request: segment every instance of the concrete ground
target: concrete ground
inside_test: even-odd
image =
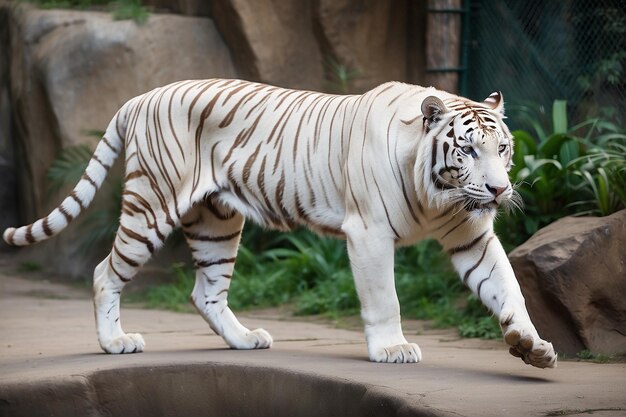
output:
[[[48,282],[28,280],[0,273],[0,415],[30,415],[34,409],[38,415],[71,415],[57,409],[51,411],[50,397],[65,395],[63,390],[44,389],[48,405],[35,407],[24,393],[33,387],[49,387],[62,382],[87,381],[92,393],[71,401],[75,408],[94,400],[85,397],[96,395],[103,398],[95,375],[111,371],[120,378],[126,368],[149,369],[156,381],[161,381],[154,370],[176,366],[188,373],[189,378],[216,364],[231,365],[251,376],[257,371],[277,376],[262,383],[288,385],[289,401],[295,401],[313,387],[329,391],[317,401],[343,401],[348,408],[351,402],[361,402],[355,415],[517,416],[581,415],[626,416],[626,363],[600,364],[561,360],[556,369],[543,370],[524,365],[522,361],[509,355],[502,342],[460,339],[444,334],[407,332],[407,338],[420,344],[424,357],[421,364],[377,364],[366,361],[366,348],[362,332],[334,328],[325,324],[284,320],[258,313],[241,313],[241,321],[250,328],[263,327],[275,337],[272,349],[260,351],[238,351],[227,349],[223,341],[213,333],[198,315],[128,308],[121,309],[124,330],[143,334],[147,344],[146,351],[140,354],[120,355],[102,354],[96,340],[91,300],[86,291]],[[102,404],[99,413],[92,410],[84,415],[116,415],[112,411],[102,412]],[[257,378],[238,379],[238,384],[252,384]],[[201,375],[204,379],[217,378],[214,371]],[[161,415],[174,415],[157,407]],[[290,415],[307,415],[301,410]],[[280,381],[280,375],[289,376],[285,381]],[[369,411],[381,407],[377,414]],[[344,385],[352,388],[342,392]]]

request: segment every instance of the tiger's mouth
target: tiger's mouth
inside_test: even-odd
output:
[[[499,208],[499,205],[494,198],[492,201],[483,201],[474,199],[470,199],[465,202],[465,210],[469,212],[478,213],[489,213],[495,211]]]

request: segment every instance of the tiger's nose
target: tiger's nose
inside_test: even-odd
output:
[[[494,196],[496,198],[502,194],[508,187],[508,185],[504,187],[492,186],[488,184],[485,184],[486,187],[488,191],[490,191]]]

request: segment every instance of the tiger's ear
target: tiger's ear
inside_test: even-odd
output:
[[[444,113],[448,112],[448,110],[442,101],[438,98],[434,96],[427,96],[423,101],[421,106],[421,110],[426,126],[429,128],[434,124],[438,122],[441,117]]]
[[[500,91],[496,91],[484,100],[484,103],[488,105],[491,109],[495,110],[502,114],[504,114],[504,102],[502,94]]]

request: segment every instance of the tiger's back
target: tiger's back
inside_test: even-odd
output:
[[[139,182],[137,188],[146,189],[150,181],[139,176],[143,173],[153,178],[152,183],[167,185],[153,199],[177,202],[168,215],[179,218],[192,205],[209,197],[237,210],[261,225],[284,230],[303,225],[322,233],[342,236],[341,225],[345,217],[347,188],[357,200],[356,189],[371,173],[356,172],[350,177],[345,161],[351,156],[360,165],[380,162],[376,174],[379,185],[367,184],[382,194],[390,192],[389,181],[409,181],[398,189],[414,190],[411,178],[402,178],[397,164],[412,161],[397,161],[398,136],[390,126],[394,118],[400,117],[399,108],[403,98],[418,96],[427,89],[399,83],[389,83],[360,96],[342,96],[286,89],[236,80],[208,80],[177,83],[154,90],[135,100],[130,110],[127,141],[127,172],[136,173],[126,184],[133,189],[133,181]],[[396,210],[408,201],[395,201]]]

